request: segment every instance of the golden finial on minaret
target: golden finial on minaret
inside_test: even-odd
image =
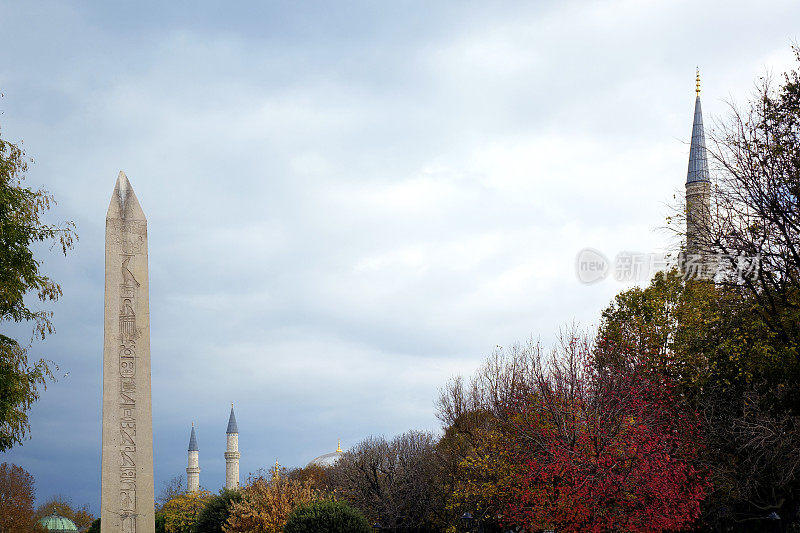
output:
[[[193,420],[191,424],[192,426],[193,427],[194,427],[194,423]]]
[[[342,451],[340,443],[340,439],[339,439],[337,444],[337,448],[336,452],[338,453],[342,453]]]
[[[700,91],[700,80],[699,67],[697,67],[696,70],[696,93],[697,97],[699,97]]]

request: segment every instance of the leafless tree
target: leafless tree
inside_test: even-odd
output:
[[[409,431],[389,441],[382,437],[369,437],[343,454],[331,471],[331,477],[338,493],[359,509],[373,522],[378,521],[387,531],[432,531],[435,515],[444,505],[444,500],[438,480],[438,462],[436,454],[436,438],[430,433]]]
[[[451,379],[441,391],[437,403],[437,416],[445,427],[460,425],[466,433],[470,431],[470,421],[479,427],[485,422],[487,415],[495,419],[505,419],[513,400],[532,388],[543,367],[549,365],[539,342],[529,340],[525,345],[516,344],[506,349],[499,347],[490,355],[475,375],[468,382],[461,376]]]
[[[163,483],[161,491],[156,499],[156,507],[159,511],[165,504],[176,496],[186,492],[186,485],[183,474],[176,476]]]

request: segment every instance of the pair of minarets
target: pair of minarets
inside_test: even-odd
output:
[[[226,433],[227,439],[227,446],[224,455],[226,462],[226,482],[225,487],[228,489],[235,489],[239,488],[239,465],[240,453],[238,450],[238,428],[234,412],[233,405],[232,405]],[[194,424],[192,424],[188,452],[188,465],[186,470],[187,476],[187,488],[188,492],[195,492],[199,490],[199,448],[197,442]]]

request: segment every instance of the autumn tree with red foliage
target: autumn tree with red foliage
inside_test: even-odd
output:
[[[637,372],[598,371],[592,363],[597,351],[586,341],[575,336],[563,339],[560,348],[534,367],[532,387],[516,399],[504,435],[505,452],[514,464],[515,476],[510,485],[503,514],[505,522],[523,526],[530,530],[553,528],[563,532],[597,532],[604,531],[651,532],[677,530],[691,525],[700,514],[700,504],[711,488],[704,475],[696,470],[693,462],[698,453],[699,432],[696,416],[677,406],[669,386],[660,377]]]

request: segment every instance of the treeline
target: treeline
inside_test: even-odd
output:
[[[240,492],[225,491],[216,497],[206,492],[176,495],[162,507],[166,532],[281,532],[295,507],[317,500],[342,500],[358,510],[376,530],[399,532],[485,531],[490,532],[553,529],[560,531],[654,531],[681,530],[693,524],[701,514],[701,503],[712,490],[707,471],[696,466],[700,453],[698,416],[682,410],[674,391],[660,377],[639,375],[598,366],[598,345],[570,330],[556,349],[546,352],[537,342],[494,353],[471,380],[455,379],[442,390],[437,410],[444,427],[443,435],[411,431],[390,439],[369,437],[341,455],[333,466],[273,470],[270,474],[252,477]]]

